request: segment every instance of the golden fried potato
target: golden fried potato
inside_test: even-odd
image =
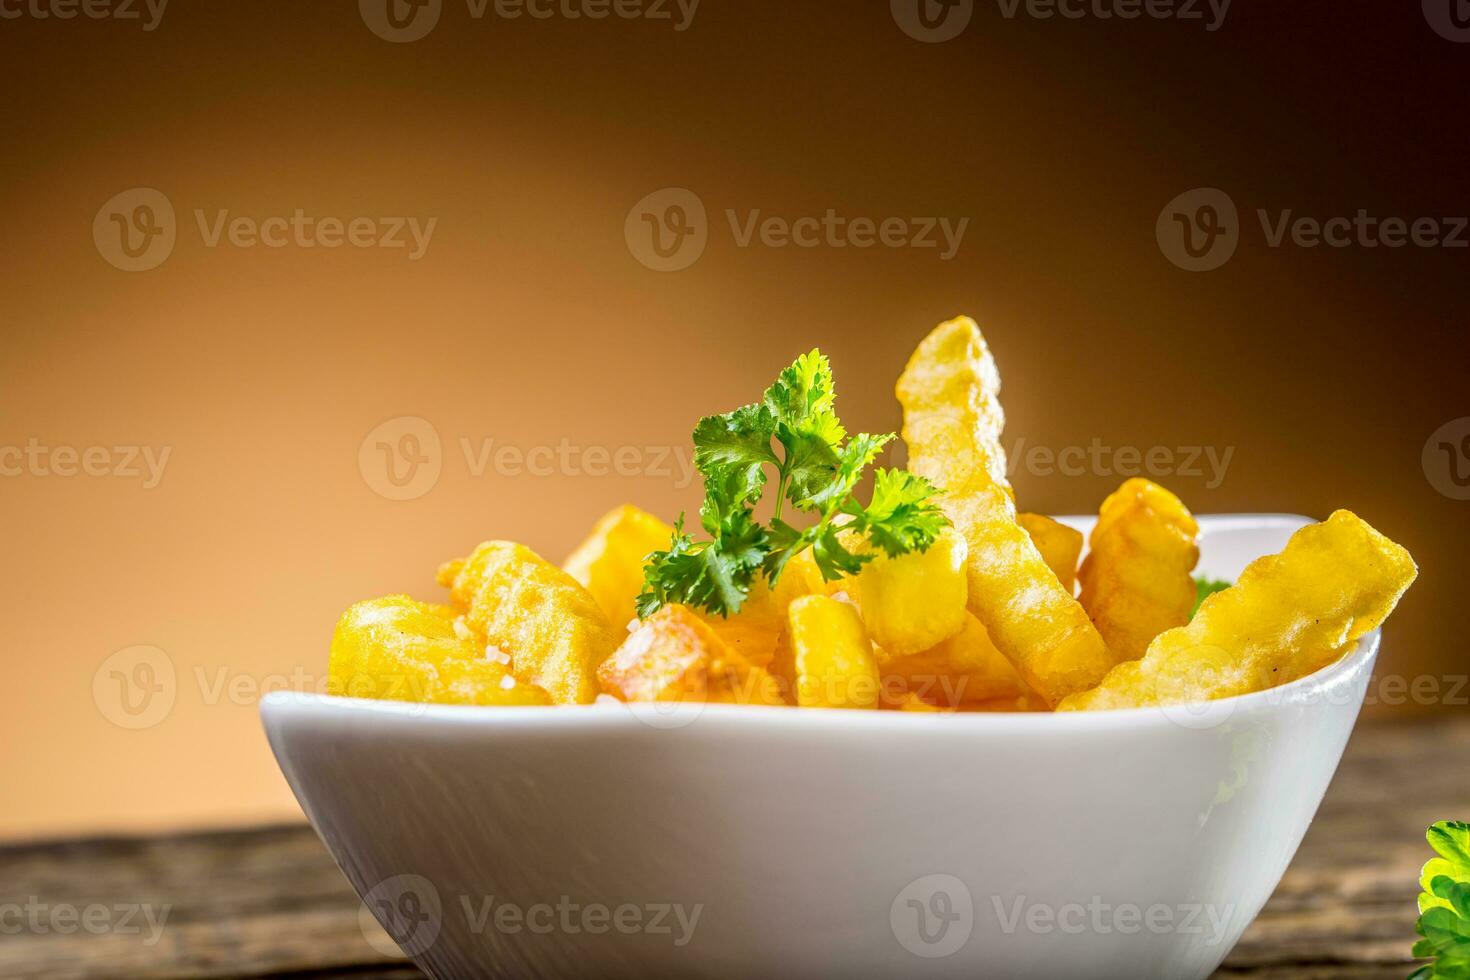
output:
[[[1322,666],[1328,651],[1339,651],[1382,623],[1418,573],[1408,552],[1347,510],[1339,510],[1324,522],[1298,529],[1280,554],[1258,558],[1244,570],[1234,586],[1207,597],[1188,625],[1172,629],[1153,639],[1143,659],[1117,666],[1096,689],[1068,697],[1061,705],[1062,710],[1091,710],[1200,702],[1252,692],[1295,680]]]
[[[1128,479],[1104,501],[1090,538],[1090,551],[1080,570],[1081,591],[1080,600],[1110,648],[1126,661],[1142,658],[1154,636],[1188,622],[1197,591],[1191,573],[1198,560],[1198,524],[1176,495],[1144,478]]]
[[[850,578],[849,594],[858,603],[863,621],[873,642],[893,656],[903,656],[924,651],[959,633],[965,627],[967,588],[965,562],[967,551],[964,539],[951,527],[945,527],[925,552],[912,552],[891,558],[880,551],[864,565],[860,573]]]
[[[830,581],[824,579],[816,562],[812,550],[808,548],[796,553],[786,564],[773,590],[780,606],[780,614],[784,624],[785,611],[791,601],[804,595],[828,595],[847,589],[851,583],[849,576]],[[854,546],[854,534],[848,532],[838,536],[846,548]]]
[[[966,713],[1004,713],[1049,712],[1049,708],[1034,693],[1011,698],[1004,698],[961,705],[957,710]]]
[[[790,603],[787,626],[771,670],[795,696],[796,703],[801,707],[877,708],[882,687],[874,651],[857,610],[852,604],[825,596],[812,595],[799,598]]]
[[[634,702],[669,701],[776,705],[785,704],[775,679],[762,668],[748,662],[720,638],[713,629],[687,606],[670,603],[639,623],[622,644],[596,671],[603,690],[621,700]]]
[[[729,616],[722,616],[701,610],[693,610],[722,640],[749,662],[763,668],[769,665],[774,654],[785,620],[785,607],[797,593],[782,590],[780,584],[774,591],[763,578],[757,578],[753,583],[749,594],[738,612]]]
[[[1004,419],[998,402],[999,374],[975,321],[963,317],[940,324],[916,349],[897,384],[896,394],[904,409],[903,436],[909,448],[909,468],[945,490],[938,503],[968,543],[968,608],[984,625],[995,646],[1010,660],[1027,683],[1052,707],[1069,694],[1093,688],[1118,661],[1079,604],[1046,563],[1028,533],[1018,524],[999,438]]]
[[[464,611],[464,620],[477,639],[509,653],[517,680],[544,688],[556,704],[589,703],[598,695],[595,668],[619,645],[626,631],[611,624],[594,597],[569,575],[522,545],[504,541],[487,541],[478,546],[457,570],[450,587],[453,604]]]
[[[550,704],[547,694],[535,685],[516,682],[507,664],[488,658],[484,644],[476,641],[462,624],[456,629],[457,611],[450,607],[419,602],[401,594],[356,603],[343,614],[334,633],[330,651],[328,688],[331,693],[353,697],[448,704],[513,706]]]
[[[923,713],[933,713],[950,710],[926,701],[915,692],[906,691],[890,702],[886,701],[879,706],[885,709]]]
[[[1074,593],[1078,562],[1083,542],[1082,533],[1047,516],[1023,512],[1017,515],[1017,521],[1027,532],[1045,562],[1057,577],[1061,585],[1069,594]]]
[[[599,519],[590,534],[563,563],[563,569],[592,594],[614,625],[623,625],[636,616],[635,601],[643,587],[645,561],[650,552],[669,547],[674,529],[658,518],[632,505],[626,504],[609,512]]]
[[[1030,691],[1010,662],[991,642],[983,625],[971,614],[965,613],[963,630],[931,648],[916,654],[895,657],[887,648],[879,647],[875,652],[885,688],[914,693],[929,702],[949,707],[1008,698],[1013,699],[1027,695]]]

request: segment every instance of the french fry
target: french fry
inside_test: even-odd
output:
[[[451,583],[451,599],[478,640],[510,655],[516,680],[543,688],[556,704],[589,703],[598,695],[595,668],[618,646],[625,632],[611,624],[594,597],[566,573],[522,545],[504,541],[486,541],[458,566]]]
[[[645,559],[652,551],[669,547],[674,529],[656,516],[626,503],[601,517],[589,535],[563,563],[563,569],[591,593],[614,625],[624,624],[636,616],[635,600],[643,588]]]
[[[939,504],[968,543],[968,608],[983,624],[995,645],[1014,665],[1023,678],[1052,707],[1068,695],[1094,687],[1118,661],[1072,594],[1064,588],[1017,519],[999,440],[1004,417],[998,402],[999,374],[975,321],[963,317],[940,324],[916,349],[897,384],[896,394],[904,409],[903,436],[909,448],[909,468],[943,489]]]
[[[627,702],[665,701],[784,705],[776,680],[763,669],[748,662],[717,635],[710,625],[684,605],[668,604],[638,624],[618,649],[597,668],[598,679],[605,692]]]
[[[875,653],[885,685],[893,684],[900,690],[914,693],[929,702],[949,707],[1003,699],[1013,699],[1026,696],[1030,691],[1008,659],[996,649],[979,620],[967,611],[962,631],[933,647],[916,654],[896,657],[884,647],[875,648]]]
[[[796,581],[787,582],[785,575],[773,590],[763,578],[756,579],[739,611],[727,617],[696,611],[723,641],[753,665],[767,667],[774,655],[780,634],[785,624],[785,610],[792,598],[801,593],[792,588]]]
[[[892,710],[921,713],[934,713],[951,710],[926,701],[915,692],[909,691],[903,693],[890,703],[886,703],[880,706]]]
[[[1234,586],[1207,597],[1187,626],[1176,627],[1154,638],[1142,660],[1125,662],[1114,669],[1096,689],[1070,696],[1061,704],[1061,710],[1090,710],[1193,703],[1253,692],[1295,680],[1313,671],[1384,621],[1418,573],[1408,552],[1347,510],[1339,510],[1324,522],[1298,529],[1280,554],[1259,558],[1246,567]]]
[[[1017,521],[1027,532],[1044,560],[1058,578],[1060,584],[1069,594],[1074,593],[1078,562],[1083,542],[1083,535],[1078,531],[1047,516],[1023,512],[1017,515]]]
[[[880,699],[881,683],[873,648],[856,608],[849,603],[825,596],[812,595],[796,599],[788,609],[788,625],[772,665],[772,673],[783,681],[800,707],[877,708]]]
[[[959,633],[965,627],[967,588],[965,567],[967,551],[965,541],[953,528],[945,527],[926,551],[908,553],[891,558],[880,551],[866,563],[858,574],[851,577],[851,595],[858,603],[863,621],[873,642],[896,658],[925,651]]]
[[[1090,537],[1090,551],[1079,572],[1081,587],[1080,600],[1110,648],[1128,661],[1143,657],[1152,639],[1168,629],[1187,624],[1197,591],[1191,573],[1198,560],[1198,524],[1176,495],[1144,478],[1128,479],[1103,502]]]
[[[547,694],[535,685],[516,682],[507,664],[486,657],[485,644],[476,641],[464,625],[455,626],[459,613],[451,607],[419,602],[401,594],[356,603],[341,616],[331,643],[328,684],[331,693],[354,697],[448,704],[513,706],[550,704]]]

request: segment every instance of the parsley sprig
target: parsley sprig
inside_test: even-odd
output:
[[[704,480],[705,496],[699,519],[707,538],[699,541],[685,533],[683,516],[677,522],[669,549],[650,554],[637,613],[644,618],[668,602],[685,603],[724,616],[738,612],[759,576],[774,585],[790,558],[809,547],[825,580],[856,573],[879,550],[891,557],[928,548],[947,521],[931,498],[937,491],[926,479],[903,470],[877,468],[868,504],[858,502],[853,490],[894,434],[848,436],[833,408],[835,393],[830,363],[815,349],[782,371],[760,402],[701,419],[694,430],[695,463]],[[772,517],[766,525],[756,520],[755,509],[766,491],[771,471],[777,476]],[[788,522],[786,506],[815,519],[803,528]]]
[[[1424,867],[1420,878],[1423,891],[1418,900],[1421,915],[1417,924],[1417,932],[1422,938],[1413,948],[1414,958],[1435,960],[1415,971],[1408,980],[1470,980],[1470,823],[1442,821],[1431,826],[1426,835],[1429,843],[1441,857],[1430,860]]]

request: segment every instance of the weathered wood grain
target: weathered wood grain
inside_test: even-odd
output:
[[[0,976],[22,980],[154,980],[180,978],[405,980],[423,975],[407,963],[386,955],[365,937],[358,900],[312,832],[302,825],[152,838],[97,838],[0,846],[0,909],[38,910],[41,925],[0,915]],[[1398,980],[1409,972],[1418,870],[1429,855],[1422,831],[1433,820],[1470,817],[1470,718],[1429,723],[1364,725],[1356,734],[1321,811],[1278,890],[1216,977],[1258,980]],[[92,908],[94,932],[63,917],[52,926],[50,910]],[[166,919],[162,931],[151,931],[145,915],[127,912],[141,906]]]

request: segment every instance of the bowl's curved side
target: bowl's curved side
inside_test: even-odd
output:
[[[1345,661],[1272,697],[1254,695],[1217,703],[1213,713],[1153,710],[1101,713],[1095,717],[896,716],[747,709],[705,712],[681,727],[660,729],[619,708],[452,711],[281,694],[263,702],[264,725],[287,778],[327,845],[375,914],[425,969],[438,977],[547,975],[814,976],[1205,977],[1223,958],[1283,874],[1333,774],[1363,699],[1376,647],[1375,635]]]

